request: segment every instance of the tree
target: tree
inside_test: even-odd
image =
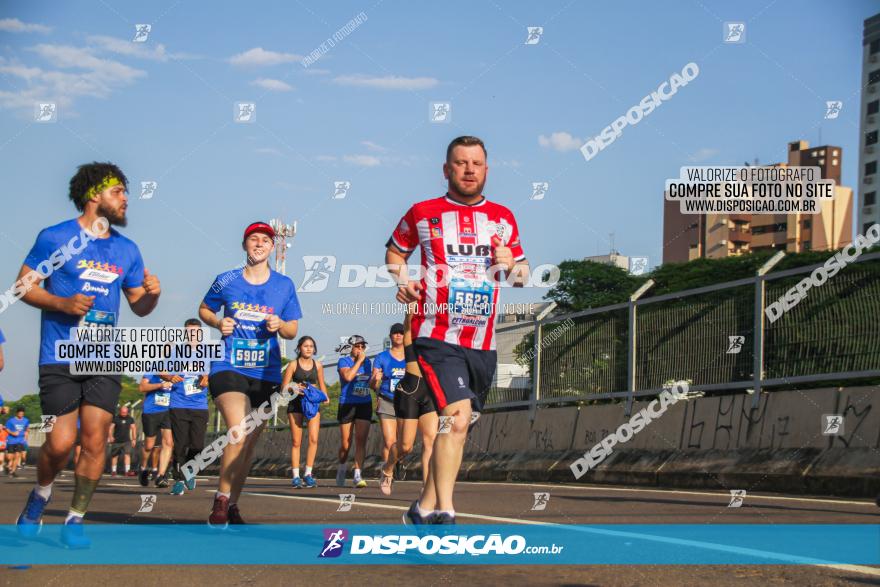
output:
[[[559,265],[560,279],[544,297],[557,303],[559,313],[567,313],[624,302],[645,281],[646,277],[630,275],[625,269],[612,265],[580,260],[566,260]]]

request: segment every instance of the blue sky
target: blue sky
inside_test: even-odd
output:
[[[526,252],[533,265],[608,252],[611,231],[620,252],[660,261],[662,245],[663,182],[689,163],[736,165],[755,158],[766,164],[786,159],[786,142],[799,139],[842,146],[844,185],[856,186],[862,21],[878,11],[874,2],[705,2],[588,4],[584,2],[395,2],[133,3],[104,0],[95,2],[7,2],[0,11],[0,175],[3,179],[0,274],[10,286],[39,229],[75,215],[65,190],[76,165],[96,159],[119,163],[136,189],[140,181],[158,180],[156,196],[142,201],[132,189],[127,234],[139,244],[148,268],[160,277],[164,289],[158,310],[144,320],[123,312],[121,326],[177,325],[193,314],[215,275],[242,262],[239,235],[249,221],[279,216],[300,226],[288,262],[288,274],[299,284],[304,273],[302,255],[334,255],[339,264],[379,264],[389,233],[410,203],[444,193],[441,168],[447,143],[458,134],[477,134],[488,143],[490,172],[485,194],[509,206],[517,216]],[[301,333],[316,337],[320,353],[329,355],[341,336],[359,332],[378,345],[396,317],[322,315],[322,303],[391,301],[392,289],[341,289],[331,285],[324,292],[303,294]],[[0,377],[0,393],[8,399],[35,392],[39,321],[35,310],[19,303],[0,315],[8,365]],[[692,60],[700,66],[699,76],[588,163],[577,148]],[[307,69],[299,61],[361,12],[367,19]],[[34,102],[42,100],[59,102],[57,123],[34,123]],[[746,43],[722,44],[723,21],[746,22]],[[452,122],[432,125],[428,116],[431,101],[451,102]],[[255,124],[233,123],[236,101],[257,103]],[[503,302],[539,301],[545,289],[504,290]],[[839,119],[823,121],[826,100],[844,101]],[[551,182],[544,200],[529,199],[532,181]],[[152,24],[147,43],[131,43],[138,23]],[[334,180],[353,184],[346,199],[332,199]],[[526,46],[527,26],[545,27],[539,44]]]

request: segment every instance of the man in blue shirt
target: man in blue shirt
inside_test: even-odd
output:
[[[28,428],[30,423],[29,419],[25,417],[25,409],[20,407],[16,411],[16,415],[6,421],[5,426],[8,430],[7,451],[10,457],[8,474],[15,478],[17,468],[21,465],[23,456],[27,449],[27,442]]]
[[[180,469],[184,464],[202,451],[204,447],[208,421],[208,374],[184,374],[180,381],[176,382],[171,390],[170,413],[170,420],[173,437],[174,455],[175,464],[173,470],[175,482],[171,492],[174,495],[182,495],[186,489],[194,490],[196,486],[196,477],[185,479]],[[195,317],[185,321],[185,329],[199,331],[202,327],[202,322]]]
[[[144,375],[139,386],[139,391],[144,394],[142,418],[142,426],[144,437],[142,452],[141,469],[139,473],[139,481],[142,486],[148,486],[151,471],[157,488],[168,487],[166,471],[172,455],[173,446],[169,414],[171,391],[174,384],[170,376],[154,373]]]
[[[39,394],[43,414],[56,416],[54,426],[41,447],[38,464],[37,481],[17,522],[19,534],[30,538],[39,532],[45,507],[50,501],[54,479],[66,464],[75,441],[77,416],[81,421],[81,443],[83,455],[76,464],[73,499],[62,530],[62,541],[67,547],[84,548],[91,543],[83,534],[82,521],[103,471],[106,457],[107,433],[121,390],[121,376],[72,375],[68,360],[59,360],[55,353],[55,341],[69,340],[70,329],[80,327],[116,327],[122,295],[135,315],[147,316],[157,305],[161,290],[158,278],[146,269],[138,246],[111,226],[125,227],[127,220],[127,179],[118,167],[110,163],[93,163],[80,166],[69,184],[69,197],[81,215],[41,231],[22,265],[14,291],[24,302],[41,310],[41,339],[39,363]]]
[[[339,359],[337,366],[341,386],[337,416],[340,426],[340,448],[338,454],[339,465],[337,469],[336,484],[341,487],[345,485],[348,455],[354,430],[355,450],[353,481],[356,488],[363,488],[368,485],[362,477],[361,470],[366,453],[366,446],[372,419],[371,394],[369,384],[372,374],[371,360],[366,356],[367,341],[361,335],[352,335],[345,344],[337,350],[350,349],[350,354]]]

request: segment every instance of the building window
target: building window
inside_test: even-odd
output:
[[[825,160],[826,159],[822,158],[818,160],[819,165],[821,166],[825,164]]]
[[[877,161],[873,161],[865,164],[865,176],[869,176],[875,174],[877,170]]]
[[[878,131],[874,130],[865,134],[865,145],[867,146],[875,144],[878,142]]]
[[[811,250],[811,241],[803,241],[802,247],[804,251],[808,251]]]
[[[835,149],[834,151],[833,149],[832,156],[834,157],[838,157],[839,153],[839,151]]]
[[[809,219],[807,219],[803,221],[803,228],[806,229],[810,229],[811,227],[811,220]]]
[[[863,206],[871,206],[875,205],[876,201],[876,191],[872,191],[864,194],[863,200]]]
[[[818,152],[817,151],[813,151],[811,154],[811,157],[816,158],[818,156]]]
[[[872,85],[880,81],[880,68],[869,73],[868,80],[868,85]]]
[[[833,159],[832,162],[832,166],[837,166],[838,164],[838,159]]]
[[[867,108],[867,115],[871,115],[876,114],[880,111],[880,100],[875,100],[868,103]]]
[[[873,55],[874,54],[880,52],[880,39],[871,42],[869,46],[869,54]]]

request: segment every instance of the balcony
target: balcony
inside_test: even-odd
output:
[[[734,228],[729,230],[728,238],[731,242],[738,243],[751,243],[752,239],[752,235],[750,231],[741,229]]]

